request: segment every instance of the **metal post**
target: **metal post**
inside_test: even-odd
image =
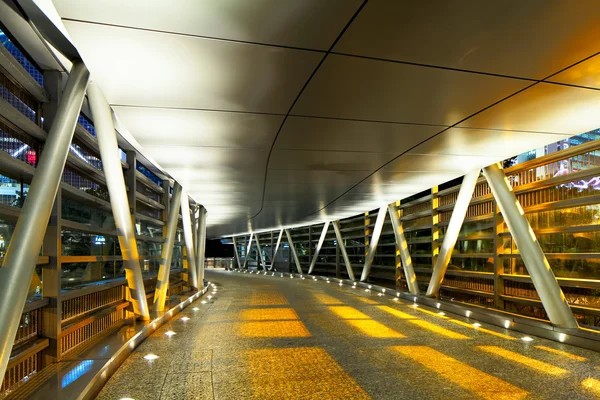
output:
[[[504,173],[499,164],[494,164],[485,168],[483,172],[505,221],[514,240],[540,299],[551,322],[558,327],[567,328],[578,328],[578,324],[554,274],[520,205]]]
[[[161,252],[161,262],[157,278],[157,283],[153,303],[153,311],[163,311],[165,306],[167,291],[169,286],[170,272],[172,258],[175,238],[178,222],[178,216],[180,207],[182,192],[182,188],[176,181],[175,183],[170,208],[171,212],[168,216],[166,227],[166,236],[164,239]]]
[[[419,293],[419,289],[415,274],[406,239],[404,233],[402,223],[399,217],[395,204],[390,204],[388,207],[391,223],[394,231],[396,247],[401,259],[404,271],[404,273],[410,293],[417,295]]]
[[[365,281],[367,280],[371,270],[371,266],[375,256],[378,243],[384,223],[387,210],[387,206],[384,206],[379,209],[369,247],[368,252],[366,256],[361,277],[361,281]]]
[[[246,267],[249,256],[250,250],[251,250],[253,235],[254,235],[252,231],[251,233],[247,244],[246,252],[242,269],[245,269]]]
[[[285,229],[285,231],[289,246],[291,252],[292,252],[298,273],[301,274],[303,273],[297,253],[295,247],[294,247],[292,238],[289,229]]]
[[[311,274],[316,264],[317,259],[325,239],[329,226],[330,222],[329,221],[325,222],[325,223],[318,241],[316,249],[310,264],[308,274]]]
[[[197,271],[194,252],[194,246],[191,222],[189,202],[189,198],[186,190],[182,189],[181,210],[184,235],[188,264],[188,277],[190,286],[197,289],[198,287]]]
[[[92,81],[88,88],[88,94],[90,106],[94,120],[98,143],[110,199],[111,207],[117,230],[118,239],[120,244],[130,297],[133,307],[134,313],[144,319],[150,318],[137,246],[134,228],[129,205],[115,130],[110,107],[100,90]]]
[[[266,263],[263,257],[261,246],[258,238],[258,234],[254,237],[256,243],[257,249],[259,256],[260,263],[262,264],[264,271],[267,271]]]
[[[201,205],[199,209],[198,232],[198,246],[197,254],[198,276],[199,285],[204,286],[205,264],[206,237],[207,210]]]
[[[273,270],[275,265],[276,256],[279,249],[283,233],[283,229],[281,229],[277,240],[275,248],[273,253],[272,258],[271,270]]]
[[[345,263],[348,275],[350,280],[355,281],[355,277],[353,271],[352,266],[350,261],[344,244],[343,239],[339,225],[339,221],[333,221],[332,223],[336,236],[337,243],[340,250]]]
[[[440,249],[439,255],[436,261],[428,288],[426,294],[429,297],[437,297],[442,282],[453,251],[469,206],[472,198],[473,192],[480,174],[480,169],[464,176],[454,208]]]
[[[16,334],[19,327],[22,312],[27,299],[28,290],[35,268],[55,199],[60,186],[61,178],[80,111],[89,77],[89,72],[81,61],[74,61],[70,74],[52,125],[28,192],[0,270],[0,333],[0,378],[4,376]]]
[[[233,243],[235,256],[237,263],[238,270],[240,267],[241,269],[240,259],[235,236],[232,237]]]

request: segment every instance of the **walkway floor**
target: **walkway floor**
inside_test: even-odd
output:
[[[343,399],[578,399],[600,397],[600,354],[590,351],[538,338],[528,341],[521,340],[525,335],[486,325],[474,327],[473,322],[453,315],[439,315],[432,309],[400,302],[358,289],[340,288],[336,283],[225,272],[207,273],[207,279],[217,284],[217,290],[207,303],[196,302],[144,342],[125,362],[100,393],[99,399],[117,399],[130,398],[138,400],[163,399]],[[159,357],[153,360],[144,359],[150,353]]]

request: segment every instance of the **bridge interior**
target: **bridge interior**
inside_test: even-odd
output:
[[[600,395],[600,381],[591,377],[596,370],[600,357],[599,353],[483,324],[454,314],[441,315],[439,311],[376,293],[311,278],[304,279],[223,271],[211,272],[206,275],[213,284],[210,299],[203,297],[185,309],[179,316],[163,326],[135,350],[99,394],[99,399],[281,399],[288,398],[323,399],[473,399],[555,399],[560,398],[585,399]]]

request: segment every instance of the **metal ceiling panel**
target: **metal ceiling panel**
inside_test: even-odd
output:
[[[462,128],[451,128],[411,150],[407,154],[420,154],[425,155],[429,154],[450,155],[472,155],[483,154],[496,157],[507,158],[553,142],[568,138],[572,135],[548,134],[514,131],[491,130]]]
[[[289,170],[269,170],[267,180],[269,184],[287,183],[294,184],[328,184],[332,182],[336,182],[342,184],[353,184],[357,183],[366,177],[372,172],[371,170],[361,171],[355,171],[341,170],[333,171],[321,170],[317,171],[305,170]]]
[[[328,57],[308,86],[292,111],[292,115],[318,116],[377,121],[399,122],[417,124],[452,125],[488,106],[530,85],[531,81],[513,79],[434,68],[333,55]]]
[[[110,105],[139,105],[159,107],[204,109],[285,114],[295,98],[323,55],[315,52],[229,42],[84,23],[65,21],[65,25],[91,72],[93,78],[102,89]]]
[[[502,0],[489,1],[473,0],[448,1],[438,0],[371,0],[365,7],[335,47],[333,51],[372,57],[534,79],[542,79],[600,51],[600,45],[597,40],[590,40],[600,35],[600,19],[599,4],[597,0],[579,0],[575,2],[560,0],[530,0],[524,1]]]
[[[275,148],[284,149],[323,150],[392,153],[401,153],[427,139],[445,128],[436,126],[353,121],[333,119],[294,117],[289,117],[286,122],[277,140]]]
[[[326,151],[314,151],[274,149],[271,158],[269,165],[269,170],[284,170],[289,169],[296,170],[300,169],[311,170],[325,170],[334,171],[345,170],[354,171],[373,170],[378,168],[393,158],[396,154],[380,153],[346,152]]]
[[[600,89],[600,55],[596,55],[556,75],[549,79],[549,81],[572,85],[587,87],[596,89]]]
[[[198,110],[150,108],[142,107],[113,107],[120,120],[128,127],[131,134],[135,136],[139,144],[201,146],[243,148],[270,148],[284,116],[259,114],[226,112]]]
[[[600,127],[600,91],[596,90],[544,83],[540,83],[488,109],[460,124],[459,127],[539,132],[557,133],[569,135],[580,134]],[[496,142],[490,142],[490,148]]]
[[[92,1],[70,0],[52,0],[63,18],[81,20],[186,34],[233,40],[264,43],[324,50],[328,49],[361,4],[361,0],[308,0],[296,1],[262,0],[243,1],[237,0],[178,0],[170,2],[162,0],[114,0]]]
[[[429,154],[425,155],[406,154],[386,166],[384,171],[403,172],[429,172],[444,171],[444,173],[454,172],[463,174],[471,171],[477,168],[481,168],[498,161],[503,157],[496,157],[485,155],[471,155],[467,156],[443,155],[433,155]],[[415,190],[416,194],[419,190]]]

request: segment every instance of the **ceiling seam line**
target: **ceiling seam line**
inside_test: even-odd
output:
[[[269,151],[265,167],[262,198],[261,206],[258,212],[249,218],[248,221],[250,221],[258,216],[264,208],[264,202],[266,191],[267,182],[270,160],[277,140],[292,110],[311,81],[325,61],[330,53],[352,23],[360,13],[368,2],[370,0],[364,0],[346,24],[329,48],[303,86],[288,110],[274,138]]]

